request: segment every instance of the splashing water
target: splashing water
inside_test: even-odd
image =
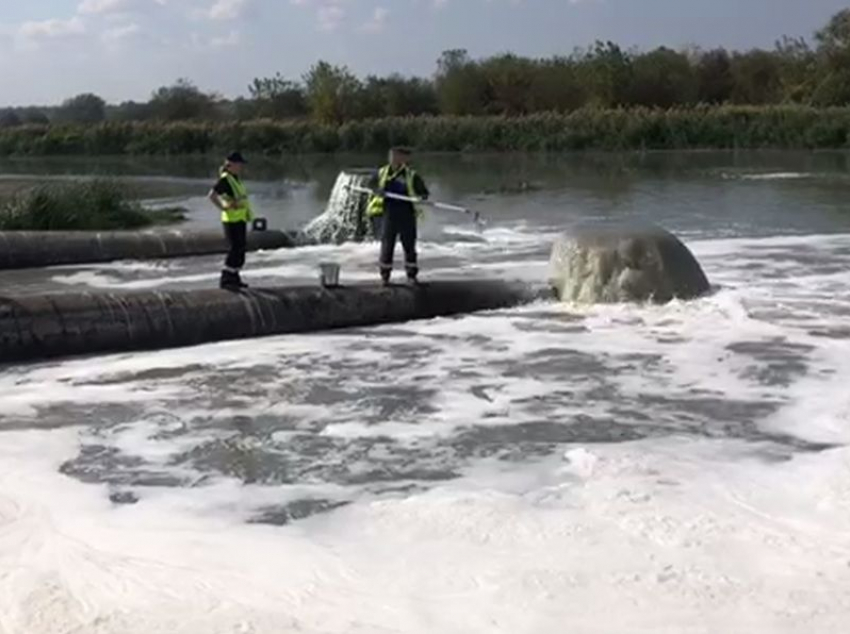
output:
[[[320,244],[340,244],[346,242],[362,242],[373,233],[365,215],[368,195],[351,191],[351,187],[365,187],[373,171],[364,169],[341,171],[334,186],[324,213],[316,218],[304,229],[304,233],[314,242]]]

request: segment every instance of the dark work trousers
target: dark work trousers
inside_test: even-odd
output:
[[[233,272],[237,272],[244,266],[247,242],[247,222],[234,222],[232,223],[223,223],[224,233],[228,243],[229,249],[225,262],[225,269]]]
[[[383,213],[382,215],[372,216],[369,219],[370,227],[373,238],[377,240],[381,240],[383,235],[382,231],[383,223],[382,225]]]
[[[382,237],[380,258],[379,263],[382,277],[387,278],[392,270],[396,240],[400,237],[405,257],[405,269],[408,277],[415,278],[418,273],[416,246],[417,234],[417,219],[415,210],[411,208],[394,209],[390,208],[383,213],[381,232]]]

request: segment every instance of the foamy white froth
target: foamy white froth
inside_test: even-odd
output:
[[[43,365],[2,373],[0,471],[0,632],[317,632],[840,632],[850,620],[850,450],[843,446],[850,438],[848,302],[840,291],[850,283],[850,235],[696,242],[690,245],[719,289],[703,300],[660,307],[546,305],[353,332],[277,338]],[[185,456],[219,447],[297,469],[298,479],[244,479]],[[349,504],[284,526],[249,523],[261,509],[309,498]],[[486,246],[472,242],[427,247],[435,257],[487,266]],[[108,494],[123,487],[122,469],[138,478],[141,464],[149,483],[128,483],[139,503],[113,505]],[[73,471],[82,448],[116,457],[115,466]],[[544,266],[531,252],[512,264],[530,278]],[[388,493],[373,471],[396,469],[401,488]],[[362,245],[335,252],[368,268],[367,252]],[[268,267],[307,266],[288,254],[268,255]],[[265,435],[249,424],[264,417],[285,422]],[[423,480],[411,467],[453,475]],[[309,437],[316,441],[306,458],[297,447]],[[168,476],[183,486],[158,486]],[[103,407],[120,407],[121,421]]]
[[[474,275],[498,275],[516,269],[517,262],[546,255],[555,231],[541,233],[541,228],[520,223],[477,230],[466,225],[439,226],[426,229],[419,255],[427,265],[426,275],[441,278]],[[145,263],[127,262],[56,268],[49,281],[63,291],[68,287],[119,290],[140,290],[176,287],[208,286],[218,279],[221,257],[204,257],[169,261],[155,266]],[[254,285],[264,285],[313,282],[318,278],[319,263],[328,260],[341,262],[343,282],[374,280],[378,277],[377,266],[378,245],[374,242],[362,243],[351,242],[340,245],[325,245],[249,253],[244,277]],[[401,245],[397,246],[396,256],[400,262]]]

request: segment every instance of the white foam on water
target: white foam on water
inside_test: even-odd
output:
[[[84,268],[96,271],[122,271],[127,272],[152,271],[160,273],[175,269],[181,268],[182,262],[179,260],[120,260],[108,263],[97,263],[84,266]]]
[[[759,181],[771,182],[772,181],[800,181],[804,180],[835,181],[839,182],[846,180],[846,174],[839,172],[799,172],[795,171],[755,172],[749,172],[738,171],[734,172],[720,172],[721,178],[728,180]]]
[[[448,273],[456,275],[463,267],[474,267],[461,274],[494,274],[510,271],[511,262],[504,262],[505,248],[521,256],[524,249],[545,249],[556,233],[541,233],[541,229],[522,222],[509,226],[497,226],[480,231],[462,226],[439,227],[434,242],[423,237],[418,246],[420,261],[423,274],[438,276]],[[152,290],[169,287],[208,285],[214,288],[220,274],[221,258],[174,259],[164,264],[130,261],[75,267],[70,271],[60,268],[51,270],[50,281],[63,287],[105,290]],[[246,280],[264,285],[318,280],[319,262],[334,261],[342,265],[341,282],[361,282],[377,278],[378,242],[366,242],[278,249],[248,253],[244,273]],[[403,270],[403,252],[400,244],[396,247],[395,260],[398,270]],[[488,257],[500,257],[499,265],[482,263]]]
[[[121,277],[104,272],[87,271],[61,276],[54,276],[51,281],[70,286],[83,286],[95,289],[113,289],[136,290],[152,289],[166,285],[183,284],[192,284],[202,282],[213,281],[217,282],[220,272],[214,270],[208,273],[189,275],[172,275],[153,278],[128,280]]]
[[[379,425],[370,426],[354,422],[329,425],[320,433],[324,436],[329,436],[341,438],[373,438],[390,436],[395,440],[403,442],[409,440],[414,440],[424,437],[431,437],[439,435],[449,435],[455,428],[454,424],[440,425],[431,421],[426,425],[407,423],[397,423],[390,420]]]
[[[850,340],[839,333],[846,320],[841,267],[850,263],[850,235],[694,242],[691,246],[720,290],[703,300],[659,306],[534,306],[357,331],[234,342],[9,369],[0,375],[0,426],[29,424],[33,429],[0,433],[0,632],[191,633],[198,632],[540,632],[839,632],[850,619],[850,450],[800,451],[786,441],[845,444],[850,440],[850,403],[846,396]],[[347,445],[390,438],[404,451],[440,444],[474,428],[490,433],[524,424],[568,429],[584,420],[588,433],[607,424],[652,431],[647,438],[624,444],[512,439],[519,444],[554,445],[552,451],[513,460],[480,457],[448,464],[460,477],[402,493],[380,495],[371,487],[319,480],[262,486],[171,461],[174,456],[215,440],[254,445],[263,441],[202,421],[265,416],[292,417],[293,427],[271,434],[284,450],[300,430],[322,425],[317,435],[343,445],[316,458],[316,466],[338,462]],[[112,505],[107,485],[85,484],[58,471],[91,441],[143,462],[150,470],[196,481],[187,488],[138,487],[138,504]],[[90,427],[36,431],[43,404],[69,410],[121,402],[144,408],[138,417],[102,430],[96,413]],[[350,505],[282,527],[244,523],[261,509],[305,498],[350,501]],[[407,404],[382,417],[379,396],[394,389]],[[341,392],[341,400],[306,399],[315,385]],[[297,266],[292,254],[275,254],[264,265]],[[349,252],[364,259],[374,250],[357,244]],[[458,256],[469,244],[437,247]],[[416,409],[419,389],[429,408]],[[481,443],[505,442],[483,435]]]
[[[146,412],[143,418],[125,423],[111,429],[110,446],[118,450],[124,455],[132,459],[138,458],[155,467],[170,467],[171,459],[176,455],[193,449],[200,443],[209,442],[226,436],[221,432],[212,431],[196,432],[190,437],[179,433],[185,424],[180,418],[172,417],[155,412]],[[165,443],[158,439],[162,433],[173,432]]]
[[[464,481],[400,499],[369,500],[288,528],[254,527],[190,504],[174,491],[132,507],[112,507],[97,488],[60,476],[55,469],[74,446],[71,432],[36,433],[6,433],[0,451],[0,532],[4,632],[283,632],[562,632],[564,627],[589,632],[837,631],[850,615],[846,589],[850,576],[850,455],[846,449],[766,467],[737,446],[675,441],[638,445],[572,449],[561,466],[553,460],[519,469],[491,472],[484,467]],[[232,498],[239,491],[208,490],[209,497]]]
[[[66,377],[54,379],[40,379],[32,377],[22,381],[13,374],[0,374],[0,386],[7,391],[2,398],[2,406],[0,410],[5,415],[30,416],[37,413],[38,409],[59,405],[78,404],[128,403],[133,402],[142,403],[154,400],[180,397],[180,386],[168,385],[153,386],[146,384],[129,385],[88,384],[74,383]]]
[[[748,174],[741,174],[736,176],[742,180],[766,181],[779,180],[796,180],[816,178],[820,175],[812,173],[790,172],[774,172],[772,173]]]

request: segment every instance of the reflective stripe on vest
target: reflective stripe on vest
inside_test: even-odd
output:
[[[386,186],[387,182],[395,178],[404,170],[406,174],[406,182],[407,196],[416,198],[417,196],[414,186],[415,172],[409,168],[402,168],[397,172],[391,176],[390,173],[391,165],[386,165],[379,170],[379,178],[378,189],[381,190]],[[374,195],[370,198],[367,208],[367,216],[378,216],[383,214],[384,208],[384,199],[382,196]],[[418,217],[421,217],[422,211],[420,207],[414,204],[414,208]]]
[[[221,218],[222,223],[248,222],[253,219],[252,211],[248,197],[247,190],[243,182],[235,177],[227,171],[221,171],[220,177],[226,179],[235,197],[224,195],[220,197],[224,199],[227,207],[222,211]]]

